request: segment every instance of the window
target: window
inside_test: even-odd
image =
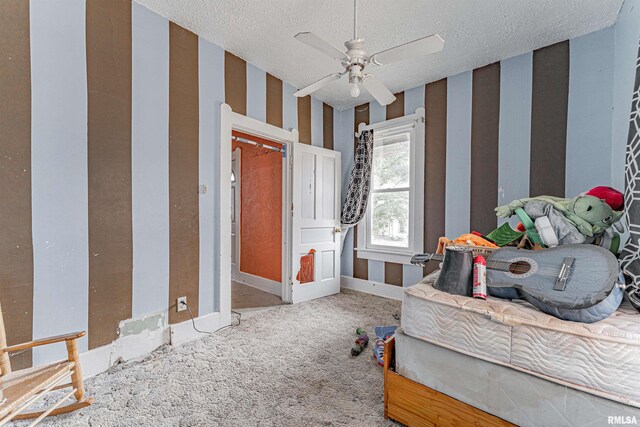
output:
[[[374,142],[370,197],[366,215],[359,225],[358,242],[358,257],[383,261],[408,263],[412,255],[423,251],[423,226],[424,126],[423,122],[424,110],[419,108],[416,114],[376,124],[365,128],[374,130]]]

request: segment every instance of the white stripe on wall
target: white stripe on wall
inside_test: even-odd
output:
[[[378,123],[386,120],[386,106],[381,106],[378,102],[374,100],[369,103],[369,123],[372,124]]]
[[[423,268],[412,265],[403,265],[403,287],[411,286],[417,283],[422,280],[424,276],[423,272],[424,272]]]
[[[513,200],[529,196],[531,129],[532,69],[533,63],[533,55],[531,52],[513,58],[501,61],[500,68],[500,104],[499,137],[498,197],[497,205],[507,204]],[[500,219],[498,224],[502,224],[506,220]],[[517,217],[512,220],[518,222]]]
[[[567,128],[567,143],[565,193],[566,197],[573,197],[598,185],[609,185],[611,179],[612,129],[614,53],[615,36],[613,28],[608,28],[570,40],[570,68]]]
[[[297,98],[292,94],[296,92],[296,89],[283,81],[283,128],[287,130],[298,129],[297,104]]]
[[[346,196],[349,179],[353,165],[353,157],[354,131],[353,127],[354,121],[354,108],[343,111],[334,110],[334,149],[341,152],[341,174],[342,182],[341,203],[344,204]],[[341,275],[351,277],[353,277],[353,252],[354,244],[353,239],[354,231],[350,229],[345,240],[341,258]]]
[[[448,78],[447,85],[447,95],[446,174],[445,233],[447,237],[454,238],[470,230],[470,205],[471,131],[472,81],[472,72],[466,72]]]
[[[214,312],[216,306],[214,280],[217,263],[219,256],[219,244],[217,240],[215,200],[219,191],[219,184],[214,166],[219,158],[220,112],[220,106],[224,101],[224,50],[199,37],[198,43],[199,106],[199,179],[200,185],[205,185],[207,189],[206,194],[200,194],[199,205],[200,251],[199,298],[199,316]]]
[[[266,72],[249,63],[246,63],[247,79],[247,107],[246,105],[247,116],[262,121],[266,121]]]
[[[613,101],[614,109],[612,129],[611,166],[612,175],[611,180],[612,186],[622,191],[624,187],[624,173],[626,146],[629,130],[629,122],[634,88],[638,47],[638,40],[640,40],[640,9],[636,2],[625,1],[619,13],[617,21],[614,27],[615,37],[615,62],[614,66],[615,76],[613,84]]]
[[[425,85],[420,86],[404,91],[404,107],[405,115],[413,114],[419,108],[424,107],[425,103]]]
[[[148,313],[166,312],[169,293],[169,179],[168,164],[169,64],[169,22],[165,19],[133,1],[132,6],[132,204],[133,230],[133,280],[132,313],[134,318]]]
[[[313,146],[323,147],[323,102],[313,97],[311,97],[311,132],[312,140],[311,142]]]
[[[368,260],[368,280],[373,282],[380,283],[384,283],[385,273],[384,266],[385,268],[385,263],[382,261]]]
[[[80,330],[86,330],[88,326],[88,232],[87,100],[85,28],[85,0],[30,0],[32,120],[32,216],[34,271],[33,318],[33,335],[35,339]],[[36,347],[33,353],[33,365],[38,365],[67,357],[64,345]],[[87,350],[87,341],[85,337],[79,342],[80,352]]]

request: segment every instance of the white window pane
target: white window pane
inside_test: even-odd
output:
[[[387,246],[408,248],[409,220],[409,191],[397,191],[399,192],[371,193],[371,244],[379,246]]]
[[[376,143],[374,147],[372,173],[373,189],[379,189],[405,188],[410,186],[410,142],[406,136],[398,142],[390,142]]]

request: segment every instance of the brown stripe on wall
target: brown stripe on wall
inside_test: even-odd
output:
[[[334,150],[334,142],[333,138],[334,128],[334,118],[333,107],[323,102],[323,147],[327,149]]]
[[[3,0],[0,4],[0,101],[0,134],[2,149],[0,160],[0,252],[0,301],[9,345],[31,341],[33,318],[33,267],[31,205],[31,102],[29,0]],[[11,356],[12,368],[17,369],[31,366],[31,350]]]
[[[266,122],[272,125],[282,128],[283,122],[283,86],[281,80],[267,73],[266,76]]]
[[[234,112],[241,114],[246,115],[247,83],[246,66],[246,62],[242,59],[226,51],[225,52],[224,66],[225,92],[225,102],[231,107]]]
[[[132,67],[131,0],[114,1],[88,0],[86,4],[86,40],[88,104],[88,196],[89,254],[89,313],[88,332],[89,348],[95,348],[109,343],[117,338],[120,321],[130,318],[132,311],[132,199],[131,156]]]
[[[353,258],[353,277],[364,280],[368,280],[368,260],[364,259],[358,258],[357,251],[354,251]],[[370,116],[369,103],[366,104],[360,105],[355,107],[354,116],[354,132],[357,132],[359,123],[369,124]],[[354,247],[357,247],[358,226],[354,226]],[[354,155],[358,140],[354,136]]]
[[[386,284],[398,286],[403,286],[402,279],[403,281],[403,265],[398,263],[385,262],[384,273],[384,279]]]
[[[486,234],[494,230],[497,226],[497,219],[494,210],[498,200],[498,158],[499,136],[500,84],[500,62],[473,70],[471,142],[471,185],[470,206],[471,230]]]
[[[567,119],[569,80],[569,40],[534,51],[533,58],[532,106],[531,127],[530,176],[530,196],[540,195],[565,196],[565,172],[566,150]]]
[[[187,303],[191,309],[194,317],[198,317],[199,293],[199,155],[199,116],[198,59],[198,37],[193,33],[173,23],[170,23],[169,53],[170,57],[169,118],[169,158],[170,270],[169,305],[169,323],[176,323],[189,320],[189,311],[176,312],[176,298],[187,296]]]
[[[403,286],[403,271],[402,264],[393,263],[389,262],[385,262],[384,272],[385,270],[385,283],[399,286]],[[396,98],[394,102],[386,106],[386,119],[388,120],[405,116],[404,105],[404,92],[395,93]]]
[[[311,145],[312,138],[311,125],[311,97],[309,94],[308,96],[297,98],[298,126],[299,136],[299,142],[302,143]]]
[[[386,106],[386,120],[388,120],[404,116],[405,115],[404,108],[404,92],[400,92],[395,94],[396,98],[394,102]]]
[[[426,113],[425,140],[424,223],[424,251],[432,253],[436,251],[439,237],[445,236],[445,206],[446,184],[446,140],[447,118],[447,80],[443,79],[426,85],[425,90],[425,107]],[[437,265],[430,263],[424,270],[425,275],[437,269]]]

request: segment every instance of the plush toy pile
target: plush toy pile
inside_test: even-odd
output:
[[[516,214],[520,222],[515,230],[506,223],[485,235],[475,230],[451,240],[444,237],[440,238],[436,253],[442,254],[446,246],[470,246],[476,248],[485,248],[489,250],[509,245],[534,250],[569,244],[594,244],[604,247],[617,255],[622,247],[620,238],[625,229],[620,223],[623,213],[624,202],[622,193],[610,187],[596,187],[574,198],[562,198],[550,196],[540,196],[515,200],[510,203],[496,208],[496,216],[506,219]]]
[[[620,192],[609,187],[596,187],[590,191],[571,199],[548,196],[540,196],[515,200],[508,204],[496,208],[496,215],[501,218],[508,218],[515,214],[520,218],[522,226],[521,230],[526,232],[533,246],[539,244],[543,247],[553,247],[566,244],[594,243],[609,249],[614,253],[618,253],[621,245],[619,232],[624,231],[618,222],[622,216],[623,196]]]

